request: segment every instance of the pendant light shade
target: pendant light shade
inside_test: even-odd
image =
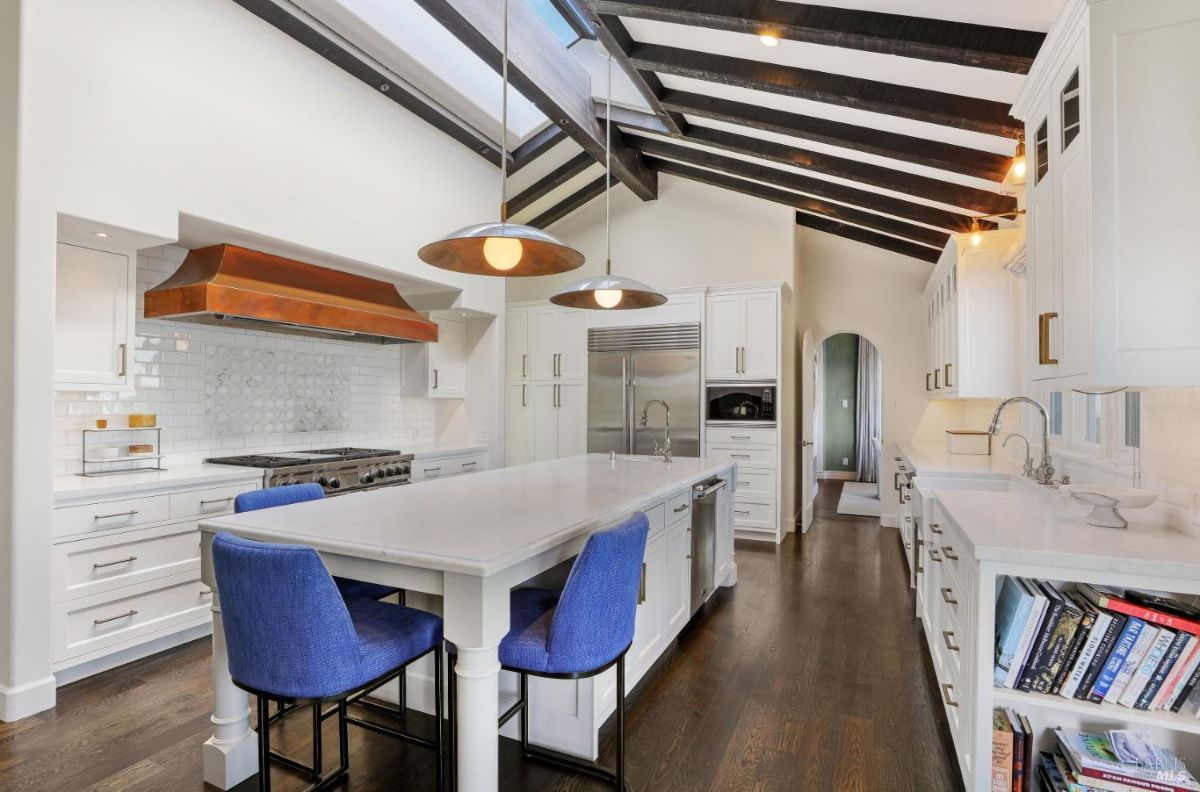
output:
[[[502,79],[500,220],[465,227],[420,248],[417,254],[421,260],[438,268],[462,273],[508,277],[540,276],[566,272],[580,267],[584,262],[584,256],[545,232],[531,226],[508,222],[507,199],[507,126],[509,0],[504,0]]]

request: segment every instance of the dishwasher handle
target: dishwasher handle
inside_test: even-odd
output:
[[[693,500],[699,500],[705,498],[713,494],[726,487],[728,483],[727,481],[718,479],[711,483],[707,482],[700,483],[694,486],[693,491]]]

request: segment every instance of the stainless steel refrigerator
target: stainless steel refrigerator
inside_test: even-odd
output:
[[[639,427],[640,414],[648,400],[660,399],[670,406],[672,452],[677,456],[698,457],[700,453],[701,401],[700,324],[676,324],[621,328],[593,328],[589,330],[588,431],[588,453],[653,454],[655,441],[663,444],[666,416],[660,404],[650,407],[647,427]]]

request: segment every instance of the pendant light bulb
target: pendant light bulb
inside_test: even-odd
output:
[[[623,290],[619,289],[599,289],[594,292],[596,302],[601,308],[610,309],[617,307],[620,304],[623,297]]]
[[[500,271],[508,271],[514,269],[521,261],[523,254],[523,246],[519,238],[492,236],[485,239],[483,246],[483,255],[487,263],[493,268]]]
[[[1024,139],[1022,137],[1018,142],[1017,150],[1013,159],[1010,171],[1011,177],[1011,181],[1015,184],[1023,184],[1026,178],[1027,166],[1026,152]]]
[[[978,247],[983,243],[982,229],[978,219],[973,219],[972,224],[970,242],[973,247]]]

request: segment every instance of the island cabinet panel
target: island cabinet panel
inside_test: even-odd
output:
[[[668,592],[668,543],[666,534],[661,534],[648,540],[642,571],[642,581],[637,612],[635,634],[627,662],[627,688],[631,689],[649,669],[663,650],[666,641],[667,617],[666,608]]]
[[[667,591],[666,606],[667,635],[673,638],[687,622],[690,615],[691,589],[691,564],[692,554],[691,539],[692,539],[690,515],[673,523],[667,529]]]

